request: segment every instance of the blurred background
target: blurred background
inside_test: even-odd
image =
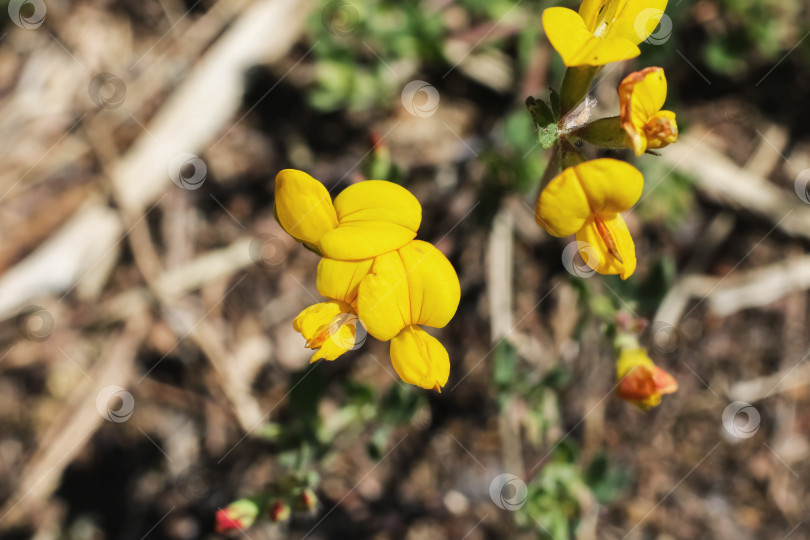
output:
[[[618,114],[617,84],[627,73],[653,64],[665,68],[670,87],[666,107],[677,112],[682,135],[658,157],[609,154],[632,161],[646,175],[644,196],[627,218],[640,262],[630,280],[592,275],[564,249],[571,240],[551,238],[534,223],[533,208],[546,160],[523,102],[559,85],[564,67],[543,36],[540,13],[553,2],[534,0],[408,0],[404,1],[164,0],[145,2],[14,0],[0,10],[0,474],[0,534],[5,539],[214,539],[214,513],[240,497],[310,488],[319,500],[276,524],[266,517],[235,535],[253,539],[724,538],[809,538],[810,493],[807,335],[810,222],[810,3],[769,0],[673,0],[639,58],[604,68],[595,91],[598,115]],[[314,282],[317,257],[285,235],[273,218],[273,177],[288,166],[309,172],[334,192],[365,178],[385,178],[410,188],[424,206],[419,238],[435,243],[456,266],[463,294],[454,322],[437,333],[451,354],[452,376],[441,395],[405,385],[394,375],[386,344],[371,339],[335,362],[312,365],[291,319],[319,298]],[[613,396],[616,317],[630,318],[653,359],[677,378],[681,390],[647,413]]]

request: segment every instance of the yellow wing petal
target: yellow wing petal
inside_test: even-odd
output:
[[[624,220],[620,214],[602,214],[590,216],[585,225],[576,235],[576,240],[587,244],[594,249],[582,248],[580,252],[587,265],[598,273],[605,275],[619,274],[622,279],[626,279],[634,272],[636,265],[635,245]]]
[[[398,250],[406,272],[409,292],[411,324],[425,325],[440,328],[445,326],[454,316],[460,300],[460,284],[456,273],[452,265],[442,253],[430,243],[415,240]]]
[[[573,167],[569,167],[563,171],[558,176],[551,180],[541,193],[536,204],[535,215],[536,222],[553,236],[564,237],[573,234],[583,226],[591,211],[586,195]]]
[[[658,25],[663,16],[668,0],[620,0],[614,20],[608,24],[605,36],[609,38],[614,37],[626,39],[637,45],[649,37]]]
[[[310,244],[317,245],[323,235],[335,228],[338,224],[337,215],[332,203],[330,194],[321,183],[306,173],[297,170],[285,169],[277,174],[275,182],[275,210],[279,223],[290,235],[299,240]]]
[[[314,362],[319,359],[333,360],[354,347],[355,341],[357,318],[353,313],[350,305],[339,301],[329,301],[310,306],[302,311],[293,322],[293,328],[306,339],[306,347],[318,350],[310,361]]]
[[[320,294],[325,297],[343,301],[352,304],[356,299],[360,282],[370,271],[373,264],[373,259],[368,259],[357,261],[341,261],[322,257],[317,270],[317,287]]]
[[[611,213],[623,212],[628,210],[637,202],[641,195],[643,187],[643,175],[634,167],[628,163],[610,158],[602,158],[581,163],[573,167],[577,178],[582,186],[592,213],[606,212]]]
[[[603,158],[584,162],[566,169],[549,183],[538,198],[535,214],[536,221],[551,234],[558,237],[563,237],[574,233],[582,227],[591,214],[601,212],[623,212],[632,207],[640,197],[643,185],[643,177],[639,171],[627,163],[609,158]]]
[[[588,29],[585,22],[579,14],[567,8],[555,7],[546,9],[543,13],[543,26],[549,40],[555,49],[561,56],[566,66],[570,67],[583,65],[598,66],[639,56],[640,52],[636,44],[622,37],[612,37],[602,38],[596,37]]]
[[[358,289],[357,306],[358,316],[370,334],[381,341],[388,341],[400,332],[404,327],[412,324],[408,280],[403,262],[397,251],[375,257],[371,273],[362,280]]]
[[[450,367],[449,356],[446,350],[440,342],[417,326],[408,326],[392,339],[390,352],[393,366],[403,381],[426,389],[434,389],[438,391],[446,384],[449,377]]]

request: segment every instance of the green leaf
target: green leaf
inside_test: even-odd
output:
[[[536,99],[530,96],[526,100],[525,104],[528,110],[531,115],[536,127],[546,126],[551,123],[554,123],[554,117],[552,112],[548,105],[544,101]]]
[[[558,141],[558,137],[557,128],[556,124],[551,123],[544,127],[539,129],[537,139],[539,144],[545,149],[551,148]]]

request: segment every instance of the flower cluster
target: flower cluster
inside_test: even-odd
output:
[[[653,149],[661,148],[677,140],[678,130],[674,112],[662,110],[667,92],[667,84],[663,69],[651,67],[632,73],[623,79],[618,88],[620,111],[618,116],[590,121],[590,114],[595,102],[586,96],[595,77],[604,64],[634,58],[640,54],[638,44],[648,38],[662,18],[666,0],[583,0],[578,13],[563,7],[547,8],[543,14],[543,26],[547,36],[567,66],[560,93],[552,93],[550,105],[530,97],[527,104],[538,130],[538,141],[546,148],[555,148],[546,177],[557,175],[547,183],[539,196],[535,211],[536,222],[553,236],[562,237],[576,234],[578,250],[587,265],[600,274],[618,274],[624,280],[634,273],[636,265],[635,245],[621,214],[634,206],[641,196],[643,177],[633,166],[619,160],[606,158],[587,161],[579,150],[582,140],[603,148],[630,148],[638,156]]]
[[[421,206],[415,197],[403,187],[387,181],[374,180],[364,181],[347,187],[333,200],[323,184],[301,171],[286,169],[277,174],[275,186],[275,210],[277,220],[289,234],[322,257],[317,269],[317,290],[328,300],[303,309],[292,325],[306,340],[306,347],[316,350],[311,362],[321,359],[330,361],[362,344],[361,334],[366,331],[378,340],[391,342],[390,353],[394,369],[405,382],[424,388],[440,391],[448,380],[450,368],[448,353],[439,341],[424,330],[422,326],[442,328],[452,319],[460,301],[460,285],[454,268],[442,253],[429,243],[415,239],[421,220]]]
[[[219,509],[215,515],[215,531],[221,533],[249,529],[259,517],[266,516],[272,523],[282,523],[288,521],[292,516],[293,512],[312,515],[317,509],[318,503],[317,497],[312,489],[308,487],[296,487],[284,486],[288,488],[286,493],[278,495],[259,495],[252,497],[240,499],[230,503],[227,507]]]

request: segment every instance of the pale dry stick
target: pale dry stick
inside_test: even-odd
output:
[[[727,316],[743,309],[765,306],[794,293],[803,292],[810,289],[810,254],[799,257],[793,258],[760,268],[738,273],[719,286],[710,294],[708,300],[710,309],[715,313],[721,316]]]
[[[254,264],[249,251],[252,238],[239,238],[227,247],[209,251],[173,268],[160,273],[155,280],[159,287],[168,298],[179,298],[208,284],[227,277]],[[149,293],[147,288],[142,287],[128,290],[117,295],[106,301],[99,310],[104,319],[117,320],[127,318],[137,305],[136,301],[148,301]]]
[[[787,129],[776,124],[771,124],[762,132],[757,130],[760,136],[760,142],[757,148],[745,164],[744,169],[753,175],[763,178],[767,178],[776,168],[780,163],[787,160],[783,153],[789,142],[790,138]]]
[[[123,106],[117,109],[106,109],[85,120],[88,124],[113,122],[116,127],[135,118],[134,114],[144,109],[155,96],[163,94],[176,80],[178,72],[185,71],[240,13],[255,0],[220,0],[188,27],[188,30],[174,41],[182,46],[171,46],[179,49],[177,54],[163,56],[148,66],[143,66],[149,75],[126,81],[127,87],[127,95]],[[89,146],[79,136],[69,135],[54,146],[47,159],[31,168],[30,180],[26,184],[26,188],[51,179],[69,164],[76,162],[90,151]],[[0,186],[11,185],[19,179],[20,171],[14,169],[0,171]],[[116,73],[123,77],[125,73]],[[10,192],[9,197],[15,196]]]
[[[199,152],[222,130],[238,110],[242,100],[244,73],[254,65],[278,59],[287,52],[298,37],[308,10],[297,0],[263,0],[249,6],[199,63],[168,100],[147,126],[152,136],[141,136],[116,165],[112,177],[124,203],[131,211],[146,208],[172,181],[167,173],[169,162],[178,154]]]
[[[739,167],[731,160],[706,144],[698,144],[697,128],[694,135],[683,136],[678,144],[669,146],[662,154],[662,159],[696,180],[698,189],[706,196],[719,203],[734,208],[743,208],[767,219],[777,225],[785,234],[810,240],[810,206],[806,205],[792,192],[782,189]]]
[[[810,363],[805,362],[809,356],[805,355],[799,363],[789,368],[785,368],[773,374],[738,382],[732,385],[728,391],[729,398],[735,401],[743,401],[753,404],[774,394],[790,392],[810,385]]]
[[[43,504],[57,486],[63,470],[79,452],[85,443],[105,420],[97,409],[96,398],[102,390],[110,386],[126,387],[132,380],[136,353],[150,326],[147,310],[140,310],[127,320],[126,326],[109,339],[89,373],[89,377],[83,379],[69,396],[65,405],[39,440],[35,453],[25,465],[16,489],[0,512],[0,528],[12,527],[29,517]]]
[[[168,172],[169,161],[177,153],[198,152],[222,130],[237,111],[241,102],[243,74],[252,65],[280,58],[295,43],[307,12],[302,3],[291,0],[261,0],[247,8],[222,38],[215,44],[176,92],[159,111],[149,126],[150,134],[141,135],[114,167],[113,176],[115,184],[120,190],[124,207],[129,210],[145,209],[171,182]],[[87,236],[77,238],[67,233],[85,222],[85,213],[76,216],[64,229],[47,241],[47,252],[61,254],[58,263],[42,264],[44,245],[6,274],[0,282],[0,316],[9,316],[17,309],[43,293],[68,290],[76,284],[69,280],[55,280],[53,273],[63,276],[67,269],[85,268],[88,254],[107,253],[121,240],[118,225],[98,226],[91,232],[98,237],[92,242],[86,242]],[[115,213],[102,202],[84,209],[89,216],[104,215],[115,217]],[[8,275],[15,273],[11,286]],[[91,129],[95,129],[95,123],[90,123]]]
[[[221,334],[208,320],[209,311],[203,315],[195,314],[195,322],[188,327],[175,331],[178,335],[178,342],[189,336],[208,359],[217,375],[217,380],[230,407],[243,429],[247,430],[261,418],[259,405],[253,397],[248,382],[229,369],[228,365],[236,365],[231,354],[217,336]],[[112,182],[112,193],[119,203],[121,219],[127,226],[129,244],[132,250],[135,263],[150,291],[168,314],[174,314],[177,321],[184,321],[188,312],[196,312],[192,309],[184,309],[180,300],[169,297],[158,279],[162,272],[163,265],[154,245],[143,213],[125,205],[123,201],[123,195],[116,184]],[[109,174],[113,170],[113,164],[117,162],[115,151],[110,134],[100,128],[88,129],[87,134],[105,171]]]
[[[487,260],[487,283],[490,317],[491,342],[494,343],[507,336],[513,326],[512,286],[513,276],[513,231],[514,223],[511,214],[502,207],[495,216],[489,237],[486,256]]]
[[[21,261],[0,277],[0,319],[14,316],[19,309],[36,298],[48,294],[60,294],[75,287],[79,281],[107,258],[114,255],[123,230],[114,211],[92,198],[58,231],[26,258]]]
[[[796,494],[798,485],[801,481],[791,465],[807,459],[808,447],[797,419],[797,401],[793,399],[780,399],[771,405],[773,429],[769,431],[771,435],[771,443],[762,443],[771,453],[775,459],[771,474],[768,475],[768,489],[770,496],[785,517],[791,519],[800,519],[804,513],[803,502]],[[796,365],[796,359],[801,358],[805,347],[805,314],[807,306],[807,293],[789,295],[784,302],[785,323],[782,330],[783,353],[779,361],[780,370],[788,369]],[[789,256],[798,251],[794,246]]]
[[[744,309],[766,306],[793,293],[807,291],[810,287],[810,256],[803,256],[751,270],[739,272],[725,279],[709,276],[692,275],[684,277],[667,295],[658,310],[654,320],[674,324],[679,320],[687,303],[694,298],[706,299],[710,310],[720,316],[728,316]]]
[[[487,248],[487,286],[489,299],[491,344],[495,345],[504,340],[510,340],[510,333],[513,327],[513,232],[514,224],[511,213],[502,205],[494,218]],[[523,462],[521,452],[519,429],[513,420],[514,400],[510,401],[499,413],[499,433],[501,441],[503,465],[507,467],[508,472],[519,475],[523,475]]]
[[[195,314],[196,321],[187,328],[177,331],[179,341],[189,336],[208,359],[217,375],[217,380],[220,384],[221,389],[241,427],[246,430],[253,426],[261,417],[260,409],[250,390],[249,383],[232,371],[229,366],[238,365],[218,336],[222,333],[208,320],[206,312],[202,316]],[[184,320],[187,310],[175,299],[171,299],[161,287],[161,283],[157,280],[160,273],[161,264],[151,239],[146,223],[142,221],[134,226],[129,237],[134,259],[150,290],[167,312],[177,314],[176,320]]]
[[[703,272],[709,263],[711,257],[732,232],[735,222],[733,214],[724,211],[714,218],[701,236],[701,249],[695,251],[685,268],[683,274],[669,291],[659,306],[654,321],[676,326],[680,321],[688,303],[694,297],[702,298],[711,293],[720,278],[698,275]]]

